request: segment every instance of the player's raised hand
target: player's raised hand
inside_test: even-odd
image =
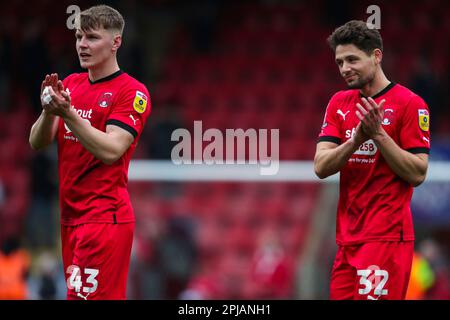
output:
[[[58,80],[58,74],[54,73],[50,75],[47,74],[45,78],[41,84],[41,104],[44,108],[44,106],[49,104],[51,99],[50,96],[49,92],[49,88],[52,88],[53,92],[54,92],[59,96],[62,98],[61,94],[59,94],[60,90],[59,86],[63,87],[62,82]]]
[[[50,78],[51,76],[47,74],[41,84],[41,90],[40,95],[42,108],[43,107],[47,104],[48,104],[48,100],[46,99],[44,99],[47,93],[45,95],[44,92],[46,87],[51,86]]]
[[[65,90],[64,87],[64,86],[61,80],[58,80],[57,83],[57,91],[60,93]]]
[[[58,88],[61,88],[60,91],[59,91],[64,100],[68,103],[69,103],[69,107],[70,106],[71,98],[70,99],[70,94],[64,90],[64,88],[61,81],[59,82],[61,82],[61,86]]]
[[[63,117],[70,111],[70,97],[68,93],[63,90],[54,92],[52,85],[48,87],[49,102],[42,107],[48,114],[57,115]],[[57,82],[57,87],[63,89],[62,83],[58,84]]]
[[[54,73],[50,75],[47,74],[44,79],[41,85],[41,95],[46,86],[52,86],[54,90],[57,90],[58,76],[56,73]]]
[[[382,129],[381,123],[382,123],[384,116],[384,111],[383,106],[385,102],[384,98],[378,105],[370,96],[368,99],[362,98],[363,106],[359,103],[356,104],[357,108],[356,114],[361,123],[363,131],[371,138],[378,134]]]

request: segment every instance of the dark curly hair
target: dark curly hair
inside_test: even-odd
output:
[[[372,29],[368,28],[366,22],[357,20],[352,20],[343,25],[336,29],[334,31],[327,39],[327,41],[331,48],[335,51],[337,46],[340,45],[353,44],[359,49],[363,51],[368,55],[372,54],[374,49],[379,49],[383,52],[383,44],[381,36],[378,30],[374,28]]]

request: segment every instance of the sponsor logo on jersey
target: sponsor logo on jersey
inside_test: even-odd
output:
[[[80,294],[82,293],[77,293],[77,297],[79,297],[85,300],[87,300],[88,296],[89,296],[90,292],[85,295]]]
[[[139,91],[136,91],[136,95],[133,104],[134,110],[139,113],[141,113],[145,112],[147,105],[147,96],[143,93]]]
[[[129,116],[133,122],[134,125],[136,125],[136,122],[140,120],[139,119],[135,119],[131,113]]]
[[[372,139],[369,139],[361,144],[358,149],[353,153],[356,155],[361,155],[372,156],[376,154],[378,149],[375,143]],[[345,131],[345,137],[348,139],[352,138],[355,134],[356,133],[356,129],[355,127],[351,130],[349,129]]]
[[[342,117],[344,121],[346,120],[346,116],[350,111],[345,112],[345,113],[340,109],[338,109],[337,112],[338,115],[342,116]]]
[[[92,125],[89,119],[93,119],[92,118],[93,107],[88,110],[79,109],[75,108],[73,105],[71,106],[82,119],[91,125]],[[66,131],[65,135],[64,133],[64,138],[67,140],[78,141],[78,139],[72,135],[67,135],[73,132],[71,130],[65,122],[64,123],[64,127]]]
[[[429,129],[429,114],[427,110],[425,109],[420,109],[418,110],[419,120],[419,127],[424,131],[428,131]]]
[[[372,156],[376,154],[377,152],[377,147],[373,140],[371,139],[370,139],[361,144],[359,148],[353,153],[356,155],[367,155]]]
[[[106,92],[101,95],[98,101],[98,105],[103,108],[105,108],[111,105],[112,99],[112,93],[108,92]]]

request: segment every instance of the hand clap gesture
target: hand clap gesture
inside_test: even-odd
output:
[[[370,97],[367,99],[362,97],[362,100],[364,107],[359,103],[356,104],[357,108],[356,114],[361,123],[362,128],[364,132],[369,138],[373,138],[383,130],[381,124],[383,120],[384,116],[384,111],[383,106],[385,102],[385,98],[378,104]]]
[[[41,85],[41,103],[43,108],[46,113],[63,117],[70,109],[70,97],[68,93],[64,91],[64,87],[62,81],[58,79],[58,74],[53,74],[51,75],[47,75]]]

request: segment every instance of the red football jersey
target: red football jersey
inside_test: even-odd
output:
[[[89,122],[91,126],[105,132],[107,125],[116,125],[130,132],[134,137],[134,141],[121,158],[111,165],[104,164],[86,150],[60,118],[57,135],[59,164],[61,223],[65,225],[76,225],[89,222],[121,223],[134,221],[134,214],[127,189],[128,169],[130,160],[151,109],[150,96],[145,86],[124,72],[119,71],[107,77],[94,82],[90,81],[87,73],[72,74],[63,80],[64,86],[71,96],[71,105],[84,120]]]
[[[366,140],[350,158],[340,172],[340,193],[337,213],[336,242],[343,245],[354,244],[371,241],[387,241],[414,240],[414,232],[410,207],[413,190],[412,186],[398,176],[392,171],[372,140]],[[378,103],[385,98],[384,108],[385,112],[382,126],[392,139],[403,149],[413,153],[429,153],[430,145],[429,120],[429,112],[428,107],[422,99],[408,89],[398,84],[392,83],[372,98]],[[321,132],[319,136],[319,141],[329,141],[341,144],[352,137],[360,120],[356,116],[356,102],[362,104],[360,90],[347,90],[336,93],[329,102]]]

